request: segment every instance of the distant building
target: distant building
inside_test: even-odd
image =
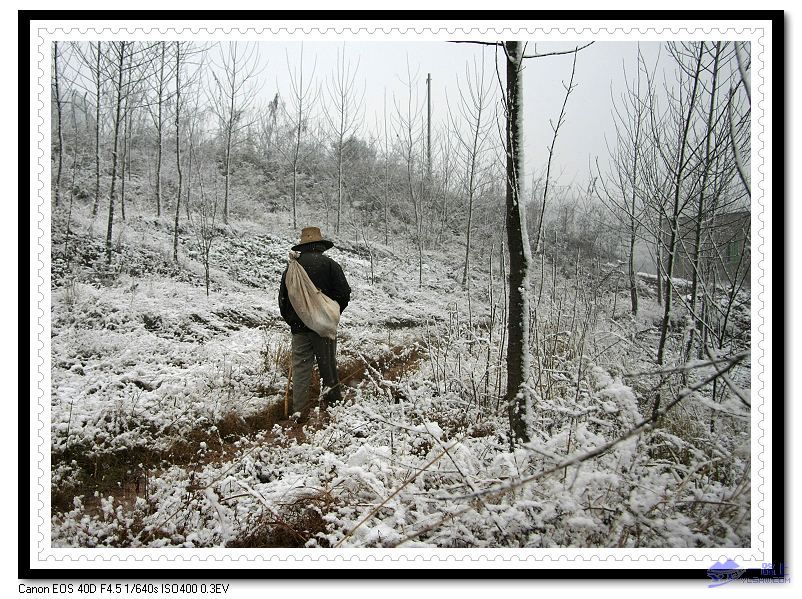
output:
[[[714,269],[717,283],[725,285],[737,275],[738,281],[744,281],[744,286],[750,287],[751,275],[751,213],[747,211],[737,211],[715,215],[714,223],[704,222],[700,249],[703,269]],[[695,246],[695,218],[684,217],[680,222],[680,236],[677,243],[677,252],[673,273],[674,277],[691,280],[693,273],[693,261]],[[656,275],[657,270],[653,247],[640,241],[637,248],[636,269]],[[670,231],[667,227],[664,233],[664,247],[668,246],[670,239]]]
[[[737,276],[738,281],[745,280],[745,285],[750,287],[750,263],[751,259],[750,244],[751,215],[748,210],[715,215],[714,223],[703,223],[701,246],[702,269],[707,265],[716,269],[716,281],[723,284]],[[674,276],[691,280],[693,274],[693,260],[695,244],[695,219],[685,218],[680,222],[680,236],[674,270]]]

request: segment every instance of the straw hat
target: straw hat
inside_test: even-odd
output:
[[[334,245],[332,241],[324,239],[319,228],[317,227],[306,227],[302,229],[300,240],[298,244],[292,247],[292,250],[297,251],[304,249],[306,245],[318,243],[322,245],[327,249],[330,249]]]

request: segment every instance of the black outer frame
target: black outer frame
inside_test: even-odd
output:
[[[698,21],[728,19],[770,20],[772,28],[772,49],[773,69],[768,78],[772,91],[773,147],[774,164],[770,173],[775,196],[781,199],[782,226],[773,228],[774,240],[772,255],[779,268],[766,267],[780,274],[779,283],[773,287],[781,292],[773,305],[784,309],[785,275],[785,175],[785,82],[787,78],[785,59],[786,40],[784,11],[778,10],[709,10],[689,11],[667,10],[559,10],[525,11],[519,10],[409,11],[343,10],[339,11],[169,10],[20,10],[18,14],[18,49],[19,123],[29,123],[30,88],[27,76],[30,72],[30,21],[42,19],[125,20],[129,19],[194,20],[249,18],[253,20],[278,19],[345,21],[356,19],[375,20],[430,19],[457,21],[465,19],[529,19],[533,18],[631,21],[641,19],[677,19],[692,16]],[[28,396],[20,389],[18,425],[19,447],[28,449],[18,453],[18,578],[35,580],[200,580],[240,580],[297,580],[296,571],[289,569],[237,569],[235,562],[230,569],[117,569],[99,570],[90,568],[62,570],[30,567],[31,540],[27,524],[32,497],[27,475],[30,471],[31,430],[27,421]],[[707,579],[707,569],[680,570],[660,568],[646,570],[627,568],[615,569],[607,567],[561,570],[550,568],[510,569],[486,568],[422,570],[408,569],[352,570],[348,569],[315,569],[313,578],[342,580],[365,579],[496,579],[521,580],[550,579]],[[787,548],[785,526],[787,519],[785,496],[791,490],[786,487],[785,441],[789,422],[785,417],[773,431],[771,468],[774,486],[769,492],[773,517],[771,560],[776,564],[786,564]],[[20,182],[28,180],[31,164],[26,160],[19,160],[19,187],[19,271],[26,273],[34,257],[27,256],[30,240],[28,223],[22,219],[29,195]],[[19,339],[19,377],[22,381],[29,375],[29,332],[20,328]],[[780,362],[783,377],[774,377],[775,393],[771,399],[774,414],[785,414],[785,363]],[[30,293],[27,285],[19,284],[20,322],[29,316]],[[30,156],[28,129],[19,128],[19,156]],[[781,339],[775,343],[785,358],[784,310],[779,325],[772,330],[781,334]],[[759,569],[748,569],[743,577],[758,578],[763,576]]]

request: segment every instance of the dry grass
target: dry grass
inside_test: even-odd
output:
[[[73,462],[72,468],[77,472],[72,484],[62,483],[51,488],[51,508],[54,515],[72,510],[74,497],[82,496],[86,514],[98,516],[102,513],[101,498],[111,498],[126,511],[132,511],[137,498],[147,498],[149,481],[171,466],[184,466],[196,471],[209,464],[221,464],[234,459],[243,448],[243,442],[263,443],[279,442],[270,432],[276,423],[282,425],[284,441],[306,442],[304,428],[320,428],[328,422],[328,412],[313,413],[317,404],[314,400],[298,422],[285,419],[283,398],[270,402],[260,411],[244,417],[232,411],[225,414],[212,426],[205,424],[174,438],[166,449],[137,447],[101,452],[93,451],[91,447],[74,445],[65,451],[53,451],[51,457],[53,468]],[[322,515],[329,510],[334,499],[331,493],[321,490],[283,506],[280,520],[273,514],[265,514],[246,535],[229,543],[229,547],[302,547],[314,537],[320,546],[326,546],[325,540],[316,536],[327,527]],[[419,348],[397,346],[382,356],[366,361],[360,357],[343,360],[340,365],[341,383],[344,387],[357,386],[370,375],[376,380],[378,372],[383,380],[399,380],[414,370],[422,358]],[[270,360],[287,374],[290,354],[285,350],[278,358]],[[320,397],[320,379],[315,371],[310,392],[312,397]],[[143,528],[135,523],[126,529],[130,540]],[[119,547],[130,542],[120,536]],[[199,452],[202,443],[207,449]],[[258,440],[253,437],[262,432]]]

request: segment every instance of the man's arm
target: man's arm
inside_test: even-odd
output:
[[[290,309],[290,304],[287,291],[286,282],[286,276],[287,272],[286,269],[282,275],[278,300],[279,307],[281,315],[285,322],[289,323]]]
[[[333,261],[331,263],[332,299],[338,302],[340,309],[340,314],[344,311],[350,300],[351,289],[348,283],[341,267],[337,262]]]

